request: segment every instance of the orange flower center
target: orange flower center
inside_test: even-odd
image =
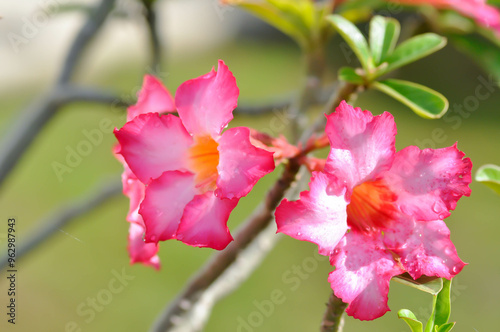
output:
[[[370,232],[379,231],[389,225],[394,218],[397,211],[394,202],[397,198],[395,194],[389,190],[382,180],[379,180],[365,182],[355,187],[352,194],[350,203],[347,207],[347,221],[349,226],[363,232]]]
[[[201,188],[204,192],[210,190],[215,190],[216,186],[216,181],[218,176],[217,167],[219,163],[219,157],[218,144],[212,137],[208,136],[194,136],[194,145],[190,147],[188,152],[189,160],[189,167],[195,174],[195,179],[196,187]]]

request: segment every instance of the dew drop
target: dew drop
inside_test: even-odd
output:
[[[454,266],[452,269],[453,273],[456,273],[454,274],[458,273],[459,270],[457,266]]]
[[[340,249],[339,248],[335,248],[333,252],[334,255],[337,255],[340,251]]]
[[[440,213],[441,211],[441,209],[438,202],[435,202],[432,207],[432,210],[436,213]]]
[[[301,232],[297,232],[296,236],[297,234],[297,236],[301,236]]]

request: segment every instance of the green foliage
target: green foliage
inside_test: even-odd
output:
[[[404,320],[410,328],[412,332],[446,332],[451,331],[455,324],[455,322],[448,323],[451,311],[451,299],[450,295],[451,291],[451,280],[443,279],[424,278],[421,282],[413,280],[404,276],[403,278],[396,278],[395,280],[399,281],[416,288],[429,293],[433,295],[433,301],[432,312],[428,320],[424,331],[423,329],[423,325],[411,311],[406,309],[403,309],[398,312],[398,317]],[[423,282],[425,280],[430,280],[426,282]]]
[[[426,33],[421,35],[415,36],[398,45],[395,50],[383,60],[389,64],[377,73],[377,77],[383,75],[403,66],[416,61],[433,53],[443,48],[446,44],[446,38],[433,33]]]
[[[225,4],[238,6],[246,10],[288,35],[298,43],[303,49],[308,50],[313,49],[325,42],[331,29],[326,23],[325,18],[329,11],[329,5],[325,3],[317,4],[309,0],[298,0],[294,1],[284,0],[223,0]]]
[[[491,164],[487,164],[480,167],[476,173],[475,180],[482,183],[494,190],[498,194],[500,194],[500,166],[495,165]]]
[[[394,98],[407,106],[420,116],[429,119],[436,119],[442,117],[448,109],[449,105],[448,100],[440,93],[425,86],[415,83],[407,81],[394,79],[388,79],[381,81],[372,83],[372,87]]]
[[[398,313],[398,318],[400,318],[404,320],[409,326],[412,332],[423,332],[423,326],[421,322],[417,319],[413,312],[407,309],[401,309]]]
[[[368,73],[372,72],[375,66],[371,52],[368,43],[363,35],[355,25],[348,20],[343,17],[339,15],[331,15],[327,18],[348,44],[354,52],[359,60],[365,72]]]
[[[370,21],[369,44],[359,29],[352,23],[340,15],[329,15],[328,19],[334,27],[341,35],[353,51],[359,60],[362,68],[358,69],[344,67],[339,70],[339,80],[374,88],[394,98],[407,106],[420,116],[429,119],[434,119],[442,117],[448,109],[449,105],[448,100],[441,94],[425,86],[415,83],[401,80],[391,79],[377,81],[378,78],[405,65],[414,62],[443,48],[446,44],[446,38],[432,33],[427,33],[410,38],[396,47],[400,32],[400,23],[394,19],[380,16],[376,16]]]
[[[400,34],[400,24],[396,19],[390,18],[385,18],[381,16],[375,16],[370,23],[370,30],[369,35],[370,47],[373,58],[376,65],[379,65],[386,60],[387,55],[392,53],[395,47]]]
[[[416,280],[413,279],[410,275],[406,273],[407,274],[400,275],[394,278],[393,280],[400,283],[417,289],[421,291],[426,292],[432,295],[437,295],[441,291],[443,287],[443,283],[440,278],[430,277],[426,277],[424,276]]]

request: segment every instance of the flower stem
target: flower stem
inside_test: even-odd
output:
[[[334,295],[333,291],[328,301],[326,310],[321,324],[320,332],[342,332],[343,328],[344,322],[343,314],[348,304],[341,302],[343,301]]]

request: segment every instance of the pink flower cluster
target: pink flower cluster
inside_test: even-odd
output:
[[[223,61],[219,61],[218,71],[213,70],[207,74],[185,82],[178,87],[174,100],[161,83],[151,76],[146,77],[137,104],[128,109],[127,123],[120,129],[114,131],[119,144],[115,150],[118,159],[123,163],[125,170],[122,176],[124,194],[130,198],[130,207],[127,219],[130,223],[129,252],[132,264],[137,261],[159,268],[159,260],[157,254],[159,241],[175,239],[196,247],[208,247],[220,250],[225,248],[233,239],[227,226],[229,216],[241,197],[246,196],[260,178],[275,168],[273,153],[254,146],[250,141],[250,130],[244,126],[223,130],[233,117],[232,112],[236,108],[239,91],[234,77]],[[179,116],[164,113],[176,111]]]
[[[390,278],[406,272],[415,280],[424,275],[450,279],[465,267],[450,239],[450,232],[443,220],[448,217],[460,198],[470,194],[471,161],[455,146],[439,149],[420,149],[412,145],[397,152],[395,148],[396,125],[390,112],[377,116],[342,102],[335,113],[327,116],[326,136],[317,140],[318,147],[330,145],[328,160],[299,159],[313,171],[309,191],[302,192],[298,201],[283,200],[275,212],[278,231],[300,240],[306,240],[318,245],[320,254],[328,256],[334,269],[328,279],[335,294],[348,304],[347,313],[361,320],[373,320],[389,310],[387,303]],[[241,197],[247,195],[260,178],[274,169],[275,161],[304,156],[314,144],[301,150],[286,143],[284,139],[274,139],[245,127],[239,127],[223,130],[231,120],[239,92],[234,76],[220,60],[218,70],[188,81],[179,86],[174,100],[161,83],[151,76],[146,77],[137,104],[128,109],[127,123],[114,133],[119,141],[114,152],[125,168],[122,177],[124,194],[130,198],[130,208],[126,219],[130,222],[129,251],[132,263],[139,262],[159,268],[158,241],[177,239],[191,246],[224,249],[232,239],[227,224],[229,216]]]
[[[327,255],[335,268],[328,279],[336,296],[348,304],[347,313],[361,320],[371,320],[381,316],[388,311],[387,300],[390,279],[394,276],[407,272],[415,279],[423,275],[441,277],[449,279],[461,271],[465,264],[461,261],[450,238],[450,233],[443,219],[449,216],[461,196],[471,194],[468,185],[471,181],[471,162],[454,146],[441,149],[420,149],[412,145],[396,153],[395,146],[396,127],[392,115],[386,112],[378,117],[342,102],[335,112],[327,117],[326,133],[329,139],[331,149],[323,171],[313,173],[309,191],[302,192],[298,201],[284,200],[275,212],[278,231],[300,240],[310,241],[318,245],[320,254]]]

